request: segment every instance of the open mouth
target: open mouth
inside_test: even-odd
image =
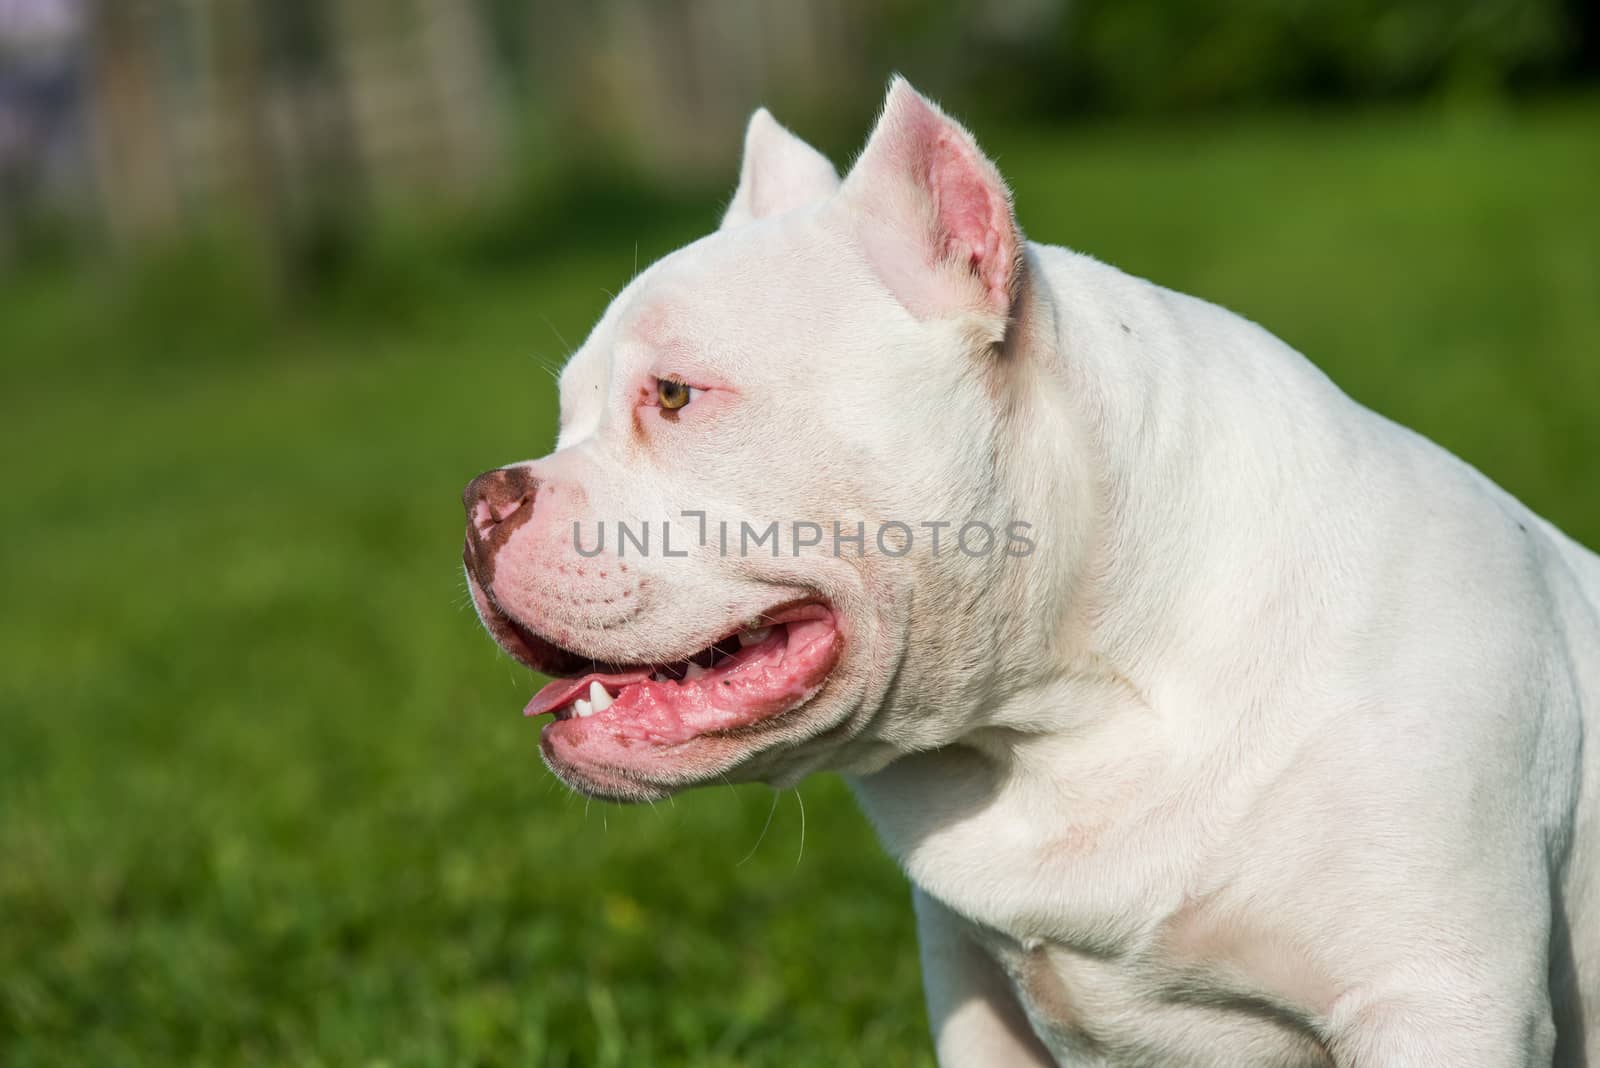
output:
[[[834,615],[826,605],[809,602],[765,612],[758,621],[730,633],[683,660],[633,665],[602,664],[570,654],[559,659],[563,668],[579,662],[592,670],[565,672],[541,689],[525,707],[525,715],[556,714],[547,730],[586,733],[597,730],[649,744],[669,745],[702,735],[732,732],[765,721],[804,703],[821,688],[838,659],[841,644]]]

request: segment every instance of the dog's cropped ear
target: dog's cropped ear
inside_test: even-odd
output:
[[[739,185],[721,223],[723,230],[756,220],[788,212],[826,198],[839,188],[840,180],[834,167],[823,155],[779,124],[764,107],[753,112],[747,127]]]
[[[968,131],[897,76],[892,82],[880,118],[861,155],[844,181],[841,202],[875,269],[891,291],[918,318],[971,316],[991,340],[1000,341],[1021,285],[1023,239],[1013,214],[1009,191],[995,166],[985,157]]]

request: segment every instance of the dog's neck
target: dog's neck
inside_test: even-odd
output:
[[[1218,307],[1168,291],[1062,249],[1036,249],[1031,263],[1044,279],[1032,299],[1053,304],[1048,316],[1030,308],[1050,329],[1034,331],[1034,380],[1025,385],[1038,405],[1019,426],[1053,424],[1068,432],[1018,441],[1018,449],[1051,449],[1054,454],[1017,463],[1037,485],[1021,492],[1045,507],[1049,529],[1063,531],[1044,595],[1030,621],[1052,644],[1036,658],[1059,668],[1113,672],[1149,700],[1184,692],[1209,703],[1206,714],[1221,714],[1218,695],[1246,698],[1250,690],[1274,683],[1260,672],[1261,663],[1296,664],[1290,653],[1318,637],[1305,605],[1288,603],[1291,594],[1345,579],[1348,554],[1360,544],[1362,517],[1350,515],[1346,487],[1360,476],[1361,445],[1370,418],[1304,359],[1257,326]]]
[[[1015,571],[1005,606],[1024,605],[1004,627],[1005,687],[972,715],[973,730],[954,747],[906,756],[853,783],[888,845],[920,883],[919,871],[946,872],[953,856],[985,857],[1004,865],[995,845],[1020,828],[1076,841],[1073,854],[1086,863],[1138,813],[1165,803],[1187,818],[1198,813],[1177,802],[1195,781],[1231,776],[1245,790],[1254,772],[1232,764],[1244,721],[1257,739],[1304,730],[1296,721],[1263,722],[1298,706],[1282,696],[1304,680],[1285,670],[1314,670],[1323,620],[1289,595],[1347,579],[1347,542],[1360,543],[1360,523],[1318,505],[1354,495],[1365,418],[1316,369],[1250,322],[1062,250],[1034,247],[1027,263],[1034,274],[1009,358],[1017,359],[1009,477],[1015,506],[1039,516],[1040,558]],[[1017,839],[1017,866],[1026,868],[1038,843]],[[988,919],[1009,930],[1026,929],[1025,921],[996,914]],[[1055,827],[1029,820],[1042,808],[1060,813]],[[1112,894],[1144,892],[1114,879],[1102,884]],[[1269,555],[1266,544],[1292,547]]]

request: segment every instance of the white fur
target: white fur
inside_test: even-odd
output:
[[[709,551],[637,562],[638,601],[625,617],[601,611],[603,586],[564,585],[546,610],[571,648],[620,662],[688,649],[784,590],[821,593],[845,620],[848,652],[823,694],[740,748],[689,764],[662,753],[661,790],[726,776],[788,783],[819,767],[842,770],[916,890],[933,1027],[942,1064],[1200,1065],[1525,1066],[1552,1064],[1600,1064],[1600,746],[1583,743],[1600,722],[1600,562],[1455,457],[1353,402],[1307,361],[1251,322],[1059,248],[1022,243],[997,174],[984,160],[977,204],[1007,204],[994,227],[1019,238],[1015,263],[986,259],[1007,233],[941,235],[940,161],[895,170],[871,147],[845,182],[762,111],[752,121],[742,182],[722,230],[651,267],[620,296],[563,374],[560,451],[532,465],[549,484],[583,487],[567,518],[670,517],[687,507],[730,518],[1030,521],[1039,547],[1032,557],[720,557]],[[720,398],[636,438],[629,424],[638,383],[667,372],[728,387]],[[937,134],[976,149],[965,131],[897,82],[873,144]],[[1012,306],[996,321],[984,303],[998,291]]]
[[[747,126],[739,186],[721,224],[724,229],[743,225],[756,220],[786,213],[824,199],[836,191],[840,183],[833,165],[824,156],[779,124],[764,107],[752,114]]]

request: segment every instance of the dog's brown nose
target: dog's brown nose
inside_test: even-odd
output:
[[[478,582],[486,588],[492,578],[495,554],[512,532],[531,516],[539,482],[522,466],[497,469],[483,473],[469,483],[463,493],[463,502],[467,515],[468,525],[464,560]]]
[[[469,520],[480,537],[489,537],[496,527],[510,520],[521,510],[532,505],[538,484],[521,466],[491,470],[480,475],[471,481],[463,492],[463,501]]]

